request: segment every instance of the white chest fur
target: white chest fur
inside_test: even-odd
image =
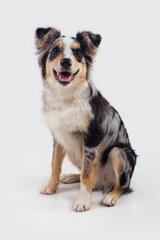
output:
[[[51,109],[47,112],[45,112],[45,120],[52,133],[59,143],[68,151],[73,151],[73,149],[77,148],[77,143],[78,139],[76,135],[73,134],[73,132],[75,132],[77,130],[81,123],[80,112],[75,109],[69,108],[65,110],[53,110]]]
[[[70,157],[72,161],[76,161],[77,158],[78,162],[81,157],[81,138],[75,134],[74,136],[74,133],[80,130],[84,124],[84,120],[87,116],[87,118],[91,118],[92,117],[91,108],[88,102],[82,97],[73,97],[65,99],[64,96],[59,95],[50,90],[46,89],[45,88],[44,95],[44,108],[43,110],[46,124],[47,124],[57,141],[62,145]]]

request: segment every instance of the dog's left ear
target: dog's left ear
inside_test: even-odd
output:
[[[85,52],[85,54],[91,57],[96,55],[97,53],[98,48],[102,38],[101,37],[99,34],[94,34],[91,32],[83,31],[85,32],[77,33],[76,37],[79,42],[80,42],[81,46]]]

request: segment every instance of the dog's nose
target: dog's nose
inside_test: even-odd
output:
[[[64,58],[61,60],[61,64],[63,68],[67,69],[72,66],[72,60],[69,58]]]

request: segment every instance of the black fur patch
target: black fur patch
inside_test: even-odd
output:
[[[54,35],[54,40],[52,41],[54,41],[60,37],[61,36],[61,32],[60,31],[56,31]]]
[[[63,49],[64,48],[60,48],[57,46],[53,48],[50,52],[49,60],[51,61],[55,59],[58,55],[62,53]]]
[[[92,97],[91,98],[89,102],[92,108],[93,113],[99,125],[100,124],[101,124],[104,119],[105,119],[107,110],[108,110],[109,103],[107,101],[101,94],[98,90],[96,95]]]
[[[87,79],[88,79],[91,67],[93,62],[93,58],[96,53],[97,52],[92,50],[96,48],[99,46],[99,45],[101,41],[101,36],[98,34],[94,34],[90,32],[86,31],[88,32],[79,32],[76,34],[76,38],[79,43],[80,43],[81,48],[84,53],[85,61],[86,59],[87,73]]]
[[[93,61],[92,57],[87,55],[85,52],[85,48],[84,47],[81,43],[80,41],[81,41],[79,37],[79,40],[76,42],[80,43],[80,45],[81,51],[83,55],[86,60],[86,62],[87,70],[89,68]]]
[[[88,84],[90,91],[89,97],[90,99],[93,94],[93,89],[90,83]]]
[[[91,56],[87,55],[86,51],[85,50],[85,46],[82,44],[83,40],[81,33],[78,33],[76,37],[77,37],[77,40],[80,45],[81,49],[81,51],[82,51],[84,56],[86,60],[87,69],[88,68],[89,68],[93,61],[93,58]]]
[[[84,138],[85,146],[91,148],[98,146],[104,135],[104,133],[101,127],[97,124],[96,119],[95,121],[94,119],[90,121],[90,124],[89,124],[87,133],[84,134]]]
[[[87,158],[93,160],[95,157],[96,156],[94,152],[93,153],[85,152],[86,159]]]
[[[76,34],[76,38],[77,40],[81,45],[82,47],[83,45],[82,46],[83,39],[82,34],[79,32]]]
[[[111,151],[114,146],[111,148],[106,148],[103,152],[101,158],[101,162],[102,166],[104,166],[108,160],[108,156],[110,151]]]
[[[81,49],[79,48],[75,48],[77,49],[72,49],[73,53],[76,58],[78,62],[82,62],[82,60],[84,55]]]
[[[110,147],[111,148],[106,148],[103,152],[101,158],[101,162],[102,166],[104,166],[108,160],[108,156],[111,150],[115,147],[117,147],[123,149],[125,151],[127,158],[128,162],[129,161],[131,168],[130,177],[131,179],[134,169],[134,168],[136,164],[136,160],[137,156],[135,152],[131,147],[130,144],[127,145],[119,143],[120,144],[116,144]],[[123,172],[120,181],[122,181],[124,186],[125,179],[127,177],[123,175]]]
[[[36,30],[36,34],[38,38],[38,39],[42,39],[44,35],[50,31],[52,29],[49,27],[47,28],[39,28]]]
[[[126,147],[125,152],[127,156],[127,158],[131,166],[131,170],[132,169],[130,174],[130,178],[131,178],[136,164],[137,155],[134,150],[130,147],[131,148],[127,148]]]
[[[122,187],[126,184],[127,178],[125,173],[124,171],[120,177],[120,187]]]
[[[72,37],[70,38],[72,39],[79,43],[77,39],[78,38]]]
[[[87,32],[90,38],[95,46],[98,47],[102,39],[102,37],[98,34],[94,34],[90,32]]]
[[[84,169],[83,176],[84,178],[88,178],[89,177],[90,169],[92,162],[90,159],[85,159],[84,165]]]
[[[84,44],[83,45],[83,40],[82,33],[77,33],[76,38],[77,40],[80,45],[81,49],[84,54],[83,54],[86,61],[87,73],[86,72],[87,78],[88,79],[89,74],[93,61],[93,57],[89,54],[87,54],[86,48]]]
[[[89,31],[85,32],[89,35],[88,36],[96,47],[98,47],[102,39],[102,37],[98,34],[93,34],[93,33]],[[82,33],[78,32],[76,36],[77,40],[82,44],[83,42],[83,38]]]
[[[94,160],[94,159],[96,156],[97,148],[93,147],[95,148],[86,148],[85,146],[85,157],[89,159]]]

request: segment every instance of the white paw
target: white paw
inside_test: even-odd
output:
[[[74,210],[77,212],[81,212],[89,210],[91,206],[91,202],[89,200],[83,199],[79,198],[81,199],[77,199],[74,204]]]
[[[109,194],[107,194],[107,197],[106,195],[103,201],[103,204],[110,207],[115,205],[116,203],[116,199],[114,198],[115,197]]]
[[[68,174],[64,174],[60,176],[60,182],[66,184],[70,183],[71,181],[70,180],[70,176]]]
[[[51,195],[52,194],[56,191],[56,187],[49,187],[47,183],[46,185],[42,186],[40,190],[40,193],[43,194]]]

